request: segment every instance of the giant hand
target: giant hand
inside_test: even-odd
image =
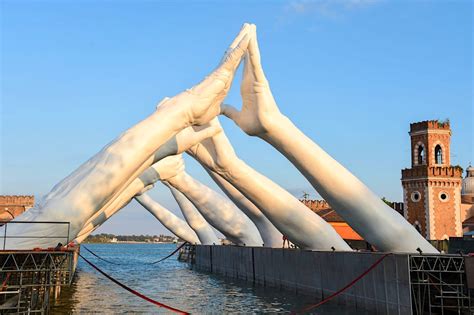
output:
[[[243,103],[241,112],[229,106],[224,106],[222,110],[223,114],[230,118],[248,134],[258,136],[273,146],[289,159],[299,170],[319,193],[347,223],[367,241],[376,246],[379,250],[395,252],[416,252],[417,247],[426,253],[437,253],[438,251],[430,244],[399,214],[388,206],[357,178],[300,131],[290,120],[279,112],[260,63],[260,54],[257,42],[256,36],[252,36],[249,45],[241,91]]]
[[[239,34],[231,44],[225,54],[220,64],[209,76],[196,86],[177,95],[173,98],[163,103],[157,110],[164,110],[175,107],[177,103],[184,108],[189,119],[188,125],[200,125],[206,123],[219,114],[220,110],[220,106],[227,94],[231,86],[235,71],[239,65],[242,57],[246,52],[248,44],[250,38],[249,34],[255,26],[245,23],[242,28]]]
[[[246,24],[230,46],[218,67],[209,76],[196,86],[164,101],[154,113],[122,134],[64,180],[58,184],[46,198],[41,207],[28,211],[15,220],[38,221],[70,221],[70,236],[68,241],[75,238],[87,220],[107,204],[111,200],[115,198],[138,176],[154,162],[151,157],[162,145],[179,132],[188,126],[206,123],[218,114],[220,104],[225,97],[230,87],[234,73],[248,45],[250,25]],[[19,224],[12,224],[9,230],[9,236],[17,236],[26,234],[40,236],[49,236],[59,234],[55,226],[38,224],[34,225]],[[10,238],[5,242],[6,248],[17,249],[23,249],[54,246],[59,242],[65,243],[65,239],[43,238],[34,239],[18,238]]]
[[[249,31],[251,35],[244,61],[244,72],[241,85],[242,107],[241,112],[229,105],[223,105],[221,110],[223,114],[233,120],[243,131],[252,136],[264,136],[274,125],[275,120],[280,119],[281,114],[277,106],[260,63],[260,52],[258,47],[256,29],[254,24]]]
[[[199,162],[209,169],[217,173],[236,188],[258,208],[273,225],[291,241],[304,249],[325,250],[336,250],[347,251],[351,249],[330,225],[306,207],[298,200],[282,188],[261,174],[251,168],[236,156],[233,149],[223,131],[211,137],[187,151]],[[218,125],[217,117],[210,124]]]
[[[151,164],[153,165],[141,173],[139,177],[129,181],[126,186],[121,189],[98,211],[89,218],[75,240],[79,243],[81,242],[91,233],[117,212],[128,204],[131,199],[134,196],[152,188],[154,183],[160,179],[158,175],[161,168],[162,176],[166,176],[166,169],[170,163],[178,165],[183,163],[182,158],[174,155],[178,155],[204,139],[211,136],[220,130],[219,126],[209,127],[203,127],[196,131],[191,127],[187,127],[174,136],[158,149],[153,156],[149,158],[139,170],[143,169],[147,165]]]
[[[167,178],[176,174],[169,170],[175,170],[184,169],[184,163],[180,154],[176,156],[170,156],[157,162],[150,167],[124,189],[122,193],[110,202],[99,211],[92,216],[84,225],[76,237],[76,242],[80,243],[84,240],[94,231],[130,202],[133,197],[142,194],[153,187],[158,180]]]

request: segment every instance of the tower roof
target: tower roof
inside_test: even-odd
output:
[[[419,131],[431,129],[429,130],[450,130],[450,124],[449,120],[444,121],[436,120],[429,120],[425,121],[417,122],[410,124],[410,132],[414,132]]]
[[[470,164],[469,166],[466,170],[466,177],[463,179],[462,184],[462,188],[461,195],[464,196],[469,196],[474,197],[474,168]]]

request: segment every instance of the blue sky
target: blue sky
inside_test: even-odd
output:
[[[470,1],[391,1],[359,0],[206,2],[114,1],[3,1],[1,6],[1,104],[0,193],[44,195],[59,181],[122,132],[151,113],[160,98],[174,95],[198,82],[213,69],[244,21],[257,24],[263,65],[279,107],[309,136],[361,179],[379,195],[394,200],[401,200],[400,169],[410,166],[408,129],[411,121],[450,118],[452,126],[452,163],[465,167],[473,160],[473,71],[472,58],[473,8]],[[266,143],[245,135],[231,122],[222,117],[224,128],[241,158],[298,197],[305,191],[316,197],[314,190],[289,162]],[[99,232],[162,234],[166,230],[134,201],[101,228]],[[178,207],[167,190],[158,185],[150,194],[179,215]],[[198,179],[218,189],[194,161],[187,158],[187,170]],[[240,106],[239,74],[226,102]]]

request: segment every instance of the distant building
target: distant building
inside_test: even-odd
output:
[[[338,233],[343,239],[350,240],[363,240],[363,238],[348,225],[329,205],[325,200],[312,200],[304,199],[300,201],[330,224]]]
[[[466,176],[463,180],[462,184],[461,199],[461,206],[463,221],[463,232],[465,233],[474,232],[474,168],[470,164],[466,171]]]
[[[0,195],[0,221],[9,221],[18,216],[27,210],[33,207],[35,201],[34,196],[30,195]]]
[[[459,237],[463,235],[462,224],[465,216],[461,208],[462,167],[450,165],[450,143],[451,131],[449,121],[443,122],[432,120],[414,123],[410,124],[411,152],[411,168],[402,170],[402,183],[405,208],[404,217],[424,236],[430,240],[440,240],[452,237]]]
[[[318,200],[302,199],[301,202],[331,225],[342,238],[346,240],[355,241],[359,241],[364,240],[356,231],[352,229],[346,221],[334,210],[331,207],[325,200]],[[403,213],[403,203],[397,202],[387,202],[387,204],[399,213]]]

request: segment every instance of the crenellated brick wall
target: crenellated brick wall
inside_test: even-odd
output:
[[[25,211],[33,207],[35,201],[34,196],[30,195],[0,195],[0,221],[8,221],[16,217],[21,214]]]

